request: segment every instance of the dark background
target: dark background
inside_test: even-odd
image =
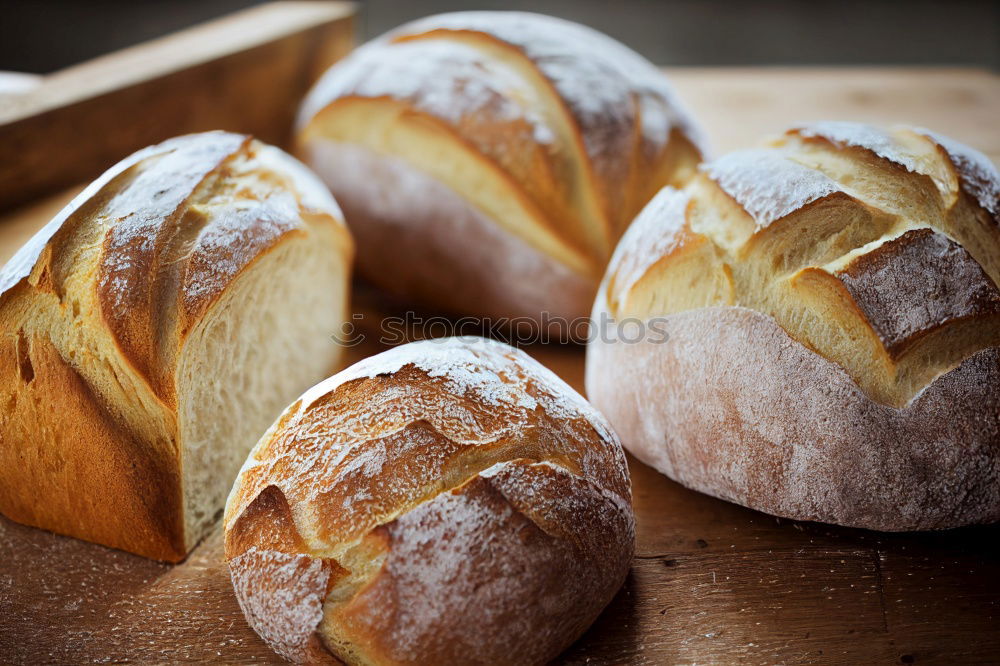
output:
[[[1000,68],[1000,0],[909,1],[893,0],[773,0],[757,2],[734,0],[525,0],[456,2],[452,1],[362,0],[359,39],[367,39],[413,17],[460,9],[522,9],[557,15],[591,25],[629,44],[658,64],[679,65],[951,64]],[[44,73],[255,4],[254,0],[2,0],[0,12],[0,70]]]

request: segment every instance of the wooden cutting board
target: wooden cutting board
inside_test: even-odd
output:
[[[596,664],[731,663],[996,663],[1000,657],[1000,527],[981,527],[935,533],[892,535],[777,519],[690,491],[631,460],[638,529],[637,555],[625,586],[597,622],[559,661]],[[221,536],[217,531],[181,565],[169,566],[0,520],[0,663],[164,662],[211,661],[234,663],[279,661],[247,626],[233,596],[221,554]],[[954,69],[674,69],[668,70],[682,97],[703,122],[718,152],[745,146],[796,121],[829,118],[925,125],[957,138],[1000,160],[1000,78],[983,71]],[[0,260],[4,260],[67,201],[74,190],[38,200],[0,218]],[[528,350],[582,392],[583,354],[579,348],[532,348]],[[349,362],[379,350],[369,343],[351,351]],[[367,292],[359,295],[359,308],[372,307]]]

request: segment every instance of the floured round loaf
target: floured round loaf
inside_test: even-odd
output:
[[[250,625],[282,656],[296,662],[319,662],[336,657],[350,664],[475,664],[542,663],[556,656],[588,627],[621,586],[633,556],[634,528],[628,471],[620,443],[603,418],[573,390],[523,352],[482,338],[448,338],[405,345],[362,361],[314,387],[286,410],[253,450],[233,486],[225,514],[226,555],[237,597]]]
[[[328,191],[304,166],[280,150],[242,135],[211,132],[176,138],[132,154],[92,183],[21,249],[0,273],[0,512],[16,521],[161,560],[180,561],[219,519],[231,482],[252,446],[290,399],[331,371],[341,348],[331,339],[345,319],[352,244],[338,208]]]
[[[664,189],[636,220],[616,250],[594,307],[594,318],[633,322],[627,341],[614,339],[612,324],[588,346],[587,379],[588,394],[637,457],[692,488],[776,515],[884,530],[938,529],[1000,519],[1000,178],[994,165],[982,154],[929,130],[901,128],[888,131],[854,123],[824,122],[795,128],[760,149],[735,152],[708,164],[684,190]],[[646,336],[636,332],[636,321],[647,322]]]
[[[564,318],[585,317],[616,239],[643,205],[664,185],[684,183],[702,157],[700,134],[678,104],[664,74],[629,48],[594,30],[556,18],[521,12],[460,12],[429,17],[405,25],[368,44],[332,67],[310,92],[299,113],[298,151],[336,194],[358,243],[359,269],[372,282],[409,299],[459,314],[537,319],[543,311]]]

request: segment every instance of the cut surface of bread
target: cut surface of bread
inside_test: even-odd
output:
[[[619,443],[601,416],[559,379],[521,352],[492,341],[462,338],[413,343],[370,358],[317,385],[287,409],[251,452],[228,499],[225,521],[227,558],[238,598],[250,624],[281,655],[299,663],[321,658],[323,650],[348,663],[540,663],[555,656],[586,629],[622,583],[632,555],[634,532],[627,467]]]
[[[14,520],[159,559],[181,560],[219,517],[229,484],[254,441],[289,399],[331,368],[339,351],[330,337],[344,319],[351,244],[336,204],[315,177],[288,155],[245,136],[216,132],[177,138],[130,156],[92,184],[16,255],[0,274],[0,392],[8,408],[1,418],[0,511]]]
[[[682,184],[692,175],[703,151],[701,136],[678,103],[667,81],[655,67],[616,41],[588,28],[546,16],[516,12],[460,12],[430,17],[403,26],[366,45],[325,73],[302,105],[299,120],[298,150],[340,199],[349,196],[354,177],[337,168],[324,168],[321,154],[345,144],[404,165],[450,190],[515,242],[495,251],[513,253],[503,264],[514,269],[494,276],[499,282],[515,281],[518,253],[545,255],[554,271],[571,271],[592,295],[614,243],[640,207],[664,184]],[[412,178],[390,178],[401,170],[375,166],[363,168],[366,178],[405,203],[412,215],[389,216],[373,193],[354,197],[358,226],[435,226],[420,211],[435,207],[430,188],[407,187]],[[429,304],[481,315],[492,303],[474,298],[435,303],[432,294],[449,290],[439,277],[416,269],[405,279],[382,273],[378,246],[359,242],[359,266],[369,279],[393,291],[406,291],[409,282],[426,283],[404,295],[430,295]],[[448,261],[458,266],[454,281],[476,280],[477,269],[464,270],[460,259],[476,241],[456,233]],[[539,310],[529,301],[503,304],[504,315],[537,317]],[[423,252],[418,233],[410,233],[405,243],[412,254]]]

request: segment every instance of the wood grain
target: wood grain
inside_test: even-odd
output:
[[[51,74],[23,93],[0,95],[0,210],[97,176],[124,156],[140,148],[180,134],[215,129],[249,132],[270,143],[285,143],[299,99],[323,70],[350,50],[353,43],[353,4],[345,2],[271,2]]]
[[[997,663],[1000,645],[1000,528],[992,526],[933,533],[890,535],[778,519],[689,491],[632,459],[634,498],[638,521],[638,552],[626,585],[598,621],[559,661],[567,664],[771,663]],[[185,563],[172,567],[0,520],[0,663],[167,662],[277,663],[277,658],[246,625],[229,586],[218,532],[203,543]],[[1000,108],[1000,84],[995,76],[968,70],[697,70],[670,70],[681,95],[700,116],[720,151],[744,146],[795,121],[828,117],[922,124],[954,136],[1000,159],[1000,130],[994,120]],[[71,190],[0,218],[0,261],[4,260],[73,194]],[[584,357],[577,347],[529,347],[529,351],[581,390]],[[358,290],[356,309],[376,318],[383,305],[366,290]],[[350,361],[378,350],[372,335],[350,352]]]
[[[927,127],[970,145],[985,153],[996,163],[1000,162],[1000,77],[986,70],[934,67],[910,68],[800,68],[775,67],[771,68],[669,68],[665,70],[674,83],[682,100],[689,105],[706,129],[715,154],[752,146],[763,136],[778,133],[796,123],[820,120],[853,120],[884,126],[906,124]]]

